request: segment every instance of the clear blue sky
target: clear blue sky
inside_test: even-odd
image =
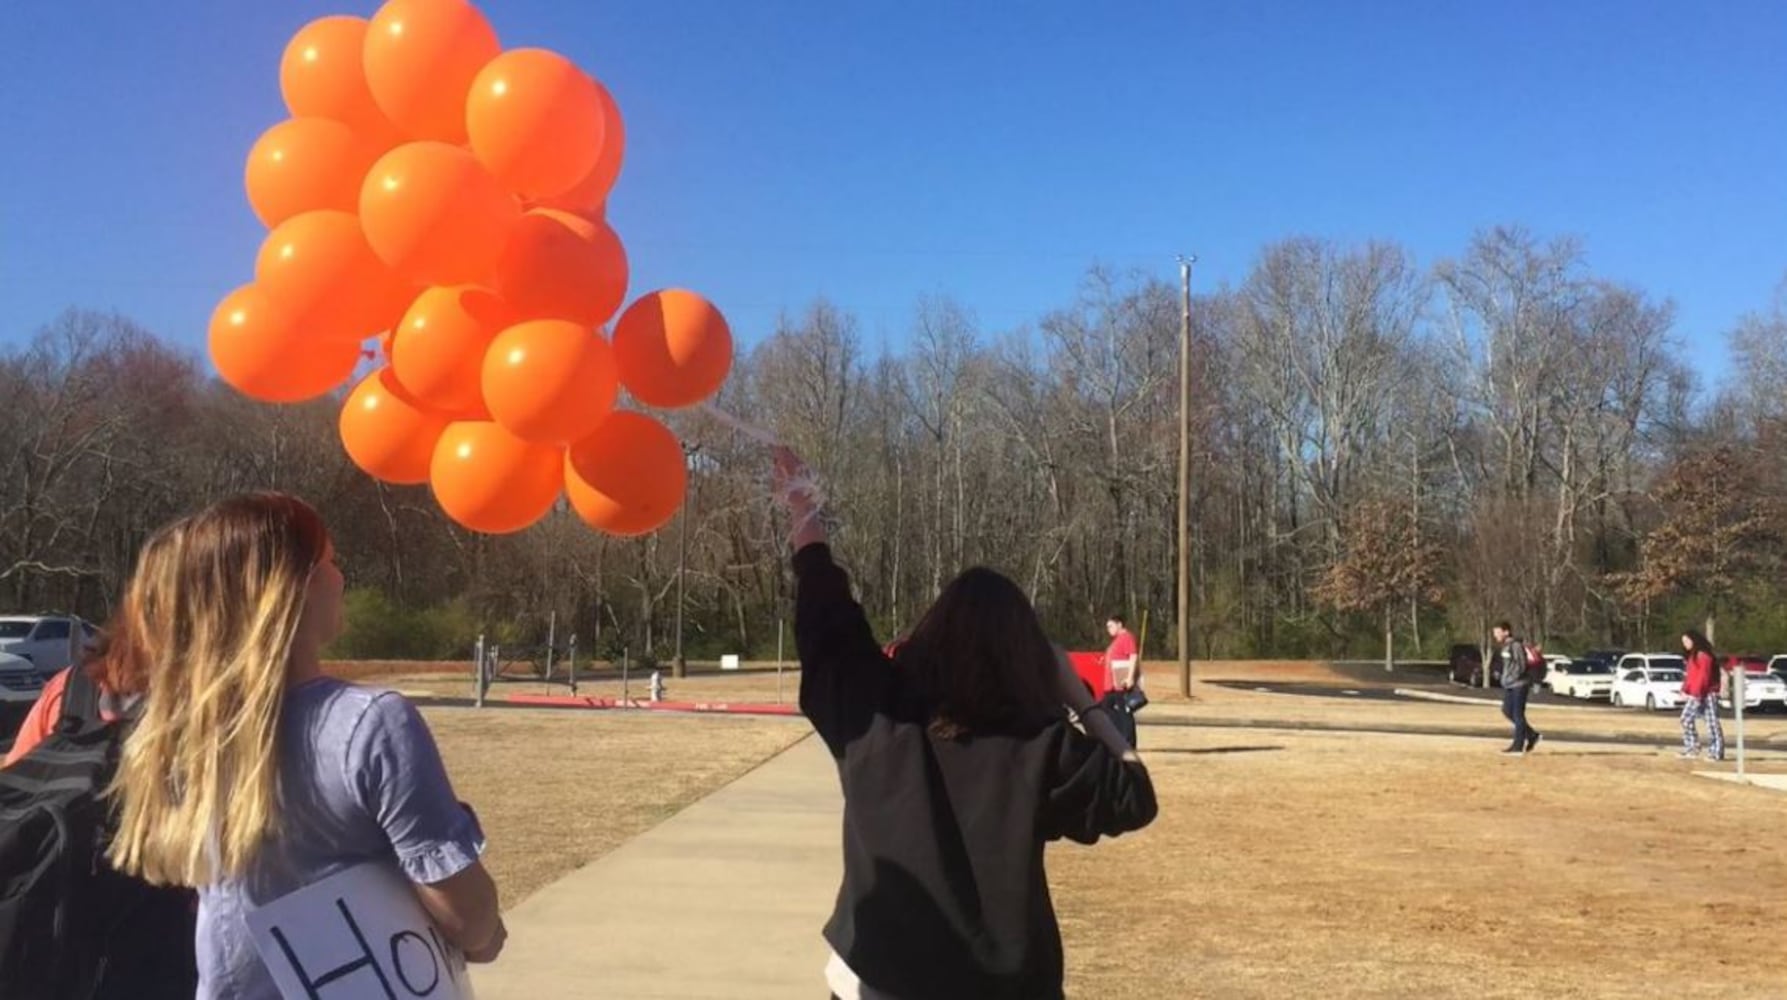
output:
[[[1742,312],[1763,308],[1787,267],[1787,5],[1778,0],[1438,2],[870,3],[712,0],[487,0],[481,5],[506,46],[543,45],[566,53],[609,85],[629,119],[630,153],[609,214],[632,254],[636,291],[675,282],[708,292],[748,342],[821,293],[860,315],[869,345],[900,342],[919,294],[953,293],[993,332],[1011,328],[1069,300],[1093,261],[1175,277],[1174,251],[1200,253],[1199,286],[1238,281],[1263,243],[1294,234],[1400,240],[1424,263],[1459,251],[1475,228],[1508,221],[1585,238],[1595,271],[1679,302],[1679,332],[1705,373],[1723,371],[1723,334]],[[282,116],[276,65],[290,33],[317,15],[372,12],[368,0],[217,0],[20,2],[0,7],[0,340],[16,342],[69,305],[117,309],[196,348],[214,301],[250,276],[260,232],[241,190],[242,160],[257,134]]]

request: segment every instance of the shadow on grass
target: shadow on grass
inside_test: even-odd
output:
[[[1142,748],[1141,752],[1147,756],[1172,754],[1185,755],[1216,755],[1281,751],[1286,748],[1281,745],[1266,745],[1262,746],[1226,746],[1206,748]]]

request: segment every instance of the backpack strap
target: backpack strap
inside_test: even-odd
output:
[[[63,695],[59,726],[64,732],[72,733],[105,724],[100,712],[101,690],[82,667],[76,666],[68,669]]]

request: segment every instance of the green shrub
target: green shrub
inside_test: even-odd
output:
[[[372,588],[357,588],[345,594],[345,627],[342,635],[326,653],[330,658],[353,660],[443,660],[469,657],[479,629],[468,607],[459,601],[431,608],[413,609],[395,605],[383,591]]]

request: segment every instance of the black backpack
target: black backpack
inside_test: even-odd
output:
[[[99,713],[99,689],[81,668],[69,670],[57,729],[22,759],[0,771],[0,996],[12,1000],[97,1000],[104,997],[193,997],[197,981],[192,938],[196,916],[190,891],[155,887],[116,872],[104,858],[114,824],[103,794],[116,770],[125,724],[104,722]]]

